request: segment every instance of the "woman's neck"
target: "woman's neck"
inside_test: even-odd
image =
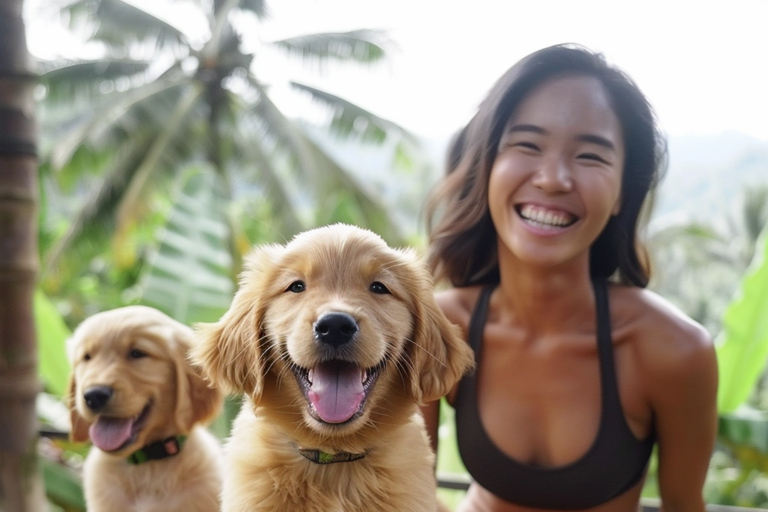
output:
[[[594,326],[594,295],[589,269],[588,255],[558,267],[530,265],[500,254],[499,262],[500,280],[496,301],[502,322],[506,313],[512,314],[509,320],[520,326],[543,335],[579,329],[585,326]]]

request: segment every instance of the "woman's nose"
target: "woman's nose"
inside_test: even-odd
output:
[[[541,160],[540,165],[532,179],[534,185],[549,193],[560,193],[572,191],[573,185],[571,170],[567,164],[560,158],[546,158]]]

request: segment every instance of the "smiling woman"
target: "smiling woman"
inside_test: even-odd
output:
[[[473,479],[459,512],[518,512],[532,509],[636,512],[653,445],[659,448],[659,489],[665,508],[704,511],[702,490],[716,429],[716,364],[713,346],[705,330],[645,288],[651,275],[637,234],[640,211],[663,166],[665,144],[658,131],[652,109],[634,82],[599,55],[576,45],[560,45],[536,51],[510,68],[495,84],[471,121],[453,140],[446,174],[429,202],[432,271],[454,286],[436,296],[447,317],[461,327],[475,354],[479,368],[446,395],[456,410],[457,442],[462,459]],[[436,446],[437,402],[423,409]]]

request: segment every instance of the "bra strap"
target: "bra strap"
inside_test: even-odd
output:
[[[483,289],[480,293],[470,321],[470,325],[468,335],[468,340],[476,355],[479,355],[482,345],[483,333],[487,316],[487,311],[490,297],[496,285],[492,285]]]
[[[597,329],[597,341],[601,372],[600,372],[603,401],[604,407],[609,402],[613,405],[620,403],[619,400],[612,342],[612,331],[608,298],[607,281],[601,278],[595,278],[593,283],[596,305]]]

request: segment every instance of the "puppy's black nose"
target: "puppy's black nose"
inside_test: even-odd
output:
[[[358,331],[358,325],[354,318],[348,314],[339,312],[332,312],[322,316],[314,323],[314,331],[315,337],[318,341],[329,344],[335,348],[349,342],[354,338]]]
[[[113,394],[113,388],[106,386],[94,386],[89,388],[85,391],[83,396],[86,404],[92,411],[97,412],[104,408],[109,401]]]

